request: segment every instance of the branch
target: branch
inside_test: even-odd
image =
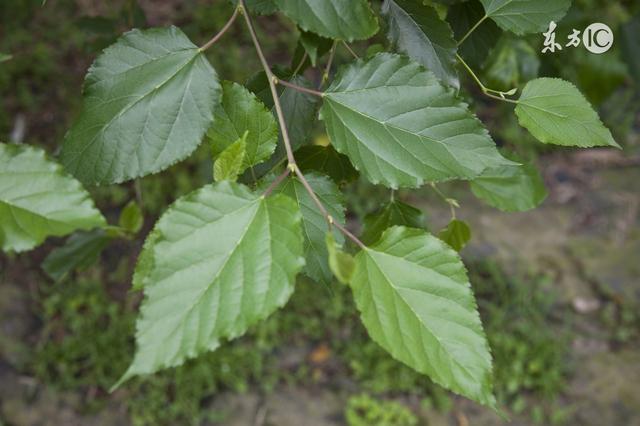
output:
[[[459,47],[471,34],[474,31],[489,17],[485,14],[475,25],[471,27],[463,37],[457,42],[457,46]]]
[[[334,222],[334,220],[317,196],[305,177],[297,166],[294,157],[284,115],[282,109],[276,87],[277,83],[284,83],[277,78],[273,73],[264,55],[251,20],[246,9],[245,0],[239,0],[238,10],[244,17],[259,58],[267,77],[274,103],[275,108],[282,134],[283,143],[287,152],[288,165],[287,170],[276,179],[265,192],[265,196],[271,193],[291,172],[295,173],[310,196],[327,221],[330,230],[333,225],[362,249],[367,248],[361,241],[339,223]],[[329,60],[328,69],[330,67],[333,56],[332,54]],[[335,42],[332,50],[335,52]],[[321,96],[322,92],[317,92]]]
[[[356,60],[360,59],[359,55],[351,48],[347,42],[343,41],[341,42],[348,51]]]
[[[235,8],[234,12],[230,18],[221,30],[210,40],[204,45],[200,48],[201,52],[206,50],[214,44],[224,35],[234,22],[236,19],[240,8]]]
[[[290,174],[291,170],[288,168],[274,180],[265,191],[263,194],[264,197],[268,197],[277,186]]]
[[[276,76],[275,81],[275,83],[278,84],[288,87],[298,91],[310,94],[316,96],[321,97],[325,96],[323,92],[311,89],[301,86],[295,84],[290,82],[279,79]]]
[[[259,42],[249,14],[248,14],[244,0],[239,0],[239,5],[237,9],[243,15],[261,63],[266,74],[273,99],[276,112],[281,130],[283,142],[285,146],[288,161],[290,165],[296,165],[284,116],[275,84],[278,79],[273,73],[265,57]]]

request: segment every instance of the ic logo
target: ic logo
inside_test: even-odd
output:
[[[612,30],[606,24],[600,23],[593,23],[586,28],[583,33],[583,45],[591,52],[597,54],[603,53],[609,50],[613,44],[614,38]]]

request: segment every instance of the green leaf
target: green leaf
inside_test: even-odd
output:
[[[389,41],[394,44],[396,48],[424,66],[435,74],[435,76],[445,83],[456,88],[460,85],[455,67],[457,46],[453,36],[452,30],[448,23],[440,19],[435,9],[411,0],[386,0],[382,7],[382,13],[387,16],[389,25],[388,34]]]
[[[294,289],[295,277],[304,265],[301,226],[301,214],[296,204],[290,198],[277,194],[266,198],[252,193],[243,185],[227,182],[222,182],[206,186],[176,201],[159,220],[152,234],[152,242],[145,245],[141,263],[145,297],[138,320],[136,336],[137,350],[132,364],[116,386],[135,375],[148,374],[164,368],[180,365],[187,359],[217,348],[222,339],[230,340],[240,336],[252,325],[265,318],[287,302]]]
[[[349,160],[346,156],[339,153],[330,145],[326,146],[314,145],[310,145],[299,148],[295,153],[297,164],[301,171],[305,172],[310,171],[316,171],[329,176],[336,184],[341,185],[355,180],[358,176],[358,172],[354,169]]]
[[[471,230],[469,226],[466,222],[455,219],[453,219],[445,228],[440,231],[439,238],[455,250],[459,252],[468,242],[471,238]]]
[[[102,251],[112,239],[101,229],[98,229],[87,232],[82,232],[72,235],[66,242],[64,246],[52,250],[42,263],[42,268],[49,277],[55,281],[59,281],[68,275],[71,271],[84,269],[94,264]]]
[[[240,174],[244,169],[243,164],[246,157],[247,139],[248,131],[245,131],[244,135],[234,143],[227,147],[218,157],[214,164],[213,175],[215,181],[229,180],[230,181],[235,182]]]
[[[313,33],[302,30],[300,32],[299,45],[294,54],[294,57],[292,61],[292,67],[298,66],[305,52],[307,53],[309,59],[308,60],[309,64],[315,67],[317,63],[318,58],[330,51],[333,44],[333,40],[319,36]],[[298,72],[307,67],[304,65]]]
[[[8,61],[12,59],[13,57],[12,55],[3,53],[0,52],[0,63]]]
[[[503,37],[500,41],[487,60],[487,67],[485,73],[487,84],[496,89],[507,91],[513,88],[517,88],[520,84],[537,77],[540,64],[536,51],[524,40],[515,39],[510,37]]]
[[[133,30],[127,33],[100,55],[92,65],[85,79],[83,110],[65,137],[61,157],[63,165],[81,181],[88,184],[102,184],[117,183],[163,170],[188,156],[196,149],[213,120],[213,111],[220,98],[220,89],[216,73],[199,49],[176,27],[159,29]]]
[[[211,145],[214,158],[218,156],[231,145],[246,135],[246,154],[242,164],[242,170],[256,165],[268,159],[274,152],[278,138],[278,126],[273,116],[266,106],[244,87],[236,83],[226,81],[222,83],[223,93],[222,105],[216,110],[214,123],[207,133]]]
[[[623,55],[624,60],[628,65],[631,72],[632,78],[636,85],[640,84],[640,14],[635,16],[621,27],[620,31],[621,35],[620,36]]]
[[[373,183],[381,183],[392,188],[421,186],[426,181],[440,181],[456,178],[468,179],[476,177],[486,168],[511,163],[499,154],[487,131],[478,120],[456,96],[453,90],[442,85],[433,74],[417,63],[398,55],[382,53],[365,62],[359,61],[343,69],[325,93],[321,113],[333,146],[338,151],[348,156],[354,166]]]
[[[588,147],[597,146],[610,146],[619,147],[608,129],[603,125],[598,116],[586,99],[574,85],[564,80],[552,78],[539,78],[526,83],[515,110],[520,124],[524,127],[535,137],[543,143],[570,146]]]
[[[342,245],[337,243],[333,233],[328,232],[326,235],[326,245],[328,253],[328,263],[331,271],[339,281],[344,284],[349,284],[353,275],[355,267],[355,262],[354,257],[342,250]]]
[[[547,29],[551,21],[557,22],[562,19],[571,5],[571,0],[480,0],[484,7],[487,16],[497,23],[501,28],[519,35],[527,33],[535,33],[543,31]]]
[[[521,166],[504,166],[487,170],[480,176],[471,182],[471,189],[475,196],[483,200],[492,206],[507,212],[531,210],[543,202],[547,195],[543,179],[534,165],[526,164]]]
[[[65,236],[77,230],[88,230],[106,225],[105,219],[95,207],[89,195],[79,182],[64,172],[60,165],[48,159],[43,150],[29,146],[0,143],[0,248],[6,252],[12,251],[19,252],[28,250],[40,244],[49,236]]]
[[[355,258],[356,265],[351,284],[356,304],[370,337],[397,359],[446,388],[495,409],[496,402],[492,392],[491,355],[464,266],[458,255],[441,241],[422,230],[395,227],[386,231],[377,244],[358,253]]]
[[[256,13],[262,15],[266,15],[274,13],[279,9],[273,0],[245,0],[246,7],[253,13]],[[231,0],[234,5],[238,4],[238,0]]]
[[[350,41],[371,38],[378,30],[378,22],[367,0],[351,0],[347,2],[343,0],[274,0],[279,9],[303,29],[328,38]]]
[[[365,244],[371,244],[376,242],[387,228],[394,226],[403,226],[415,228],[424,228],[425,218],[424,214],[421,210],[400,201],[395,200],[385,205],[380,211],[367,215],[364,220],[361,241]]]
[[[144,222],[144,218],[141,210],[139,206],[136,201],[132,200],[125,206],[121,212],[119,219],[119,226],[127,231],[132,234],[135,234],[139,232]]]
[[[492,21],[488,19],[484,19],[464,41],[458,48],[458,52],[471,67],[479,69],[485,62],[491,51],[498,41],[502,32],[498,26]],[[452,5],[449,9],[447,15],[447,20],[453,29],[456,40],[461,40],[476,23],[483,19],[484,15],[484,9],[481,3],[477,0],[472,0]]]
[[[142,290],[148,283],[148,279],[154,267],[153,247],[160,236],[160,233],[154,228],[148,235],[145,241],[141,252],[138,257],[132,280],[132,290],[137,291]]]
[[[332,274],[329,268],[325,235],[328,230],[328,223],[298,178],[292,177],[279,186],[275,191],[291,197],[299,206],[302,216],[302,225],[304,240],[304,246],[305,258],[307,262],[304,271],[306,275],[318,282],[329,285],[332,279]],[[314,173],[304,175],[314,191],[336,223],[344,224],[345,220],[342,194],[334,183],[325,176]],[[341,245],[344,241],[344,236],[334,228],[334,237]]]

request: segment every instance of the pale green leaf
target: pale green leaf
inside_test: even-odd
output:
[[[422,230],[399,227],[393,227],[385,232],[379,242],[357,254],[355,270],[351,282],[355,300],[363,322],[371,338],[397,359],[446,388],[495,409],[496,402],[492,392],[491,355],[464,266],[457,253],[441,241]]]
[[[358,61],[344,69],[324,94],[324,102],[321,112],[333,145],[336,150],[348,156],[354,166],[373,183],[381,183],[390,187],[418,187],[426,181],[441,181],[455,178],[470,179],[480,175],[486,168],[511,163],[499,154],[487,131],[461,100],[457,98],[453,90],[442,85],[433,74],[417,63],[398,55],[383,53],[375,56],[366,62]]]
[[[546,198],[547,194],[544,182],[537,169],[532,165],[526,164],[521,166],[503,166],[498,168],[486,170],[483,174],[471,182],[471,189],[474,195],[488,203],[488,204],[501,210],[510,212],[530,210],[538,206]]]
[[[64,139],[61,159],[66,168],[80,180],[88,184],[102,184],[117,183],[163,170],[191,154],[201,142],[213,119],[213,111],[220,98],[220,88],[216,73],[199,49],[176,27],[159,29],[129,31],[101,54],[92,65],[85,79],[83,109]]]
[[[222,85],[223,89],[223,97],[221,106],[216,109],[214,123],[207,133],[211,145],[214,158],[218,156],[232,144],[239,140],[248,132],[246,136],[246,153],[242,165],[242,170],[256,165],[268,159],[274,152],[278,138],[278,126],[273,116],[266,106],[244,87],[239,84],[225,81]]]
[[[247,139],[248,131],[245,131],[244,135],[234,143],[230,145],[219,155],[214,164],[213,175],[215,181],[229,180],[235,182],[244,169],[243,164],[246,157]]]
[[[535,137],[543,143],[570,146],[588,147],[599,146],[610,146],[619,147],[610,132],[601,122],[596,112],[576,87],[572,84],[564,80],[553,78],[539,78],[526,83],[515,110],[520,124],[524,127]]]
[[[138,256],[132,280],[132,290],[137,291],[142,290],[148,283],[148,279],[154,268],[153,247],[161,234],[154,228],[148,235],[144,242],[142,250]]]
[[[341,185],[357,179],[358,173],[353,167],[346,156],[337,152],[332,146],[309,145],[302,147],[295,152],[295,156],[298,166],[303,172],[312,171],[316,171],[329,176],[336,184]]]
[[[222,340],[229,340],[240,336],[252,325],[265,318],[287,302],[294,289],[295,277],[304,265],[301,226],[301,216],[298,206],[288,197],[277,194],[265,197],[252,193],[243,185],[227,182],[222,182],[206,186],[176,201],[159,220],[152,234],[152,241],[145,245],[144,251],[151,250],[152,254],[142,253],[143,283],[145,296],[137,323],[136,341],[137,349],[133,362],[118,384],[135,375],[152,373],[164,368],[180,365],[186,360],[217,348]]]
[[[435,9],[431,7],[412,0],[386,0],[382,7],[382,13],[386,15],[389,23],[388,34],[389,40],[401,51],[433,72],[437,78],[449,85],[459,88],[459,81],[455,66],[457,49],[452,30],[448,23],[440,19]]]
[[[328,253],[328,262],[330,269],[340,283],[349,284],[352,278],[355,267],[355,262],[354,257],[342,250],[342,245],[337,243],[333,233],[327,232],[326,237],[326,245]]]
[[[66,277],[72,270],[82,270],[94,264],[102,251],[112,239],[101,229],[96,229],[91,231],[77,233],[71,236],[62,247],[52,250],[42,263],[42,268],[49,277],[55,281],[59,281]]]
[[[139,232],[144,222],[144,218],[140,207],[134,199],[125,206],[121,212],[119,219],[119,226],[129,232],[133,234]]]
[[[329,38],[350,41],[371,38],[378,30],[378,22],[367,0],[273,0],[283,13],[295,22],[304,30],[313,32],[321,36]]]
[[[287,195],[296,201],[302,214],[302,225],[304,240],[304,248],[306,263],[304,273],[316,281],[327,285],[331,284],[332,274],[329,268],[325,235],[328,230],[328,223],[298,178],[292,177],[284,182],[274,191]],[[325,176],[314,173],[310,173],[305,175],[310,185],[335,222],[344,224],[345,220],[342,194],[334,183]],[[336,241],[341,245],[344,241],[344,236],[334,228],[334,234]]]
[[[422,211],[410,205],[397,200],[395,200],[386,204],[380,211],[367,215],[364,220],[361,241],[366,244],[370,244],[375,243],[386,229],[395,225],[416,228],[423,228],[425,225],[425,217]]]
[[[480,0],[484,7],[487,16],[493,20],[503,29],[517,34],[534,33],[541,32],[547,29],[551,21],[558,22],[564,16],[571,5],[571,0]]]
[[[12,251],[19,252],[28,250],[40,244],[49,236],[65,236],[76,230],[88,230],[106,225],[105,219],[95,207],[89,195],[78,181],[66,173],[60,165],[47,158],[43,150],[29,146],[0,143],[0,248],[6,252]]]
[[[439,232],[439,238],[455,250],[459,252],[468,242],[471,238],[471,230],[468,224],[462,220],[453,219],[446,227]]]

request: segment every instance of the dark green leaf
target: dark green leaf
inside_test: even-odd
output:
[[[132,200],[125,206],[121,212],[119,219],[119,226],[124,229],[130,233],[135,234],[139,232],[144,222],[144,218],[141,210],[139,206],[136,201]]]
[[[454,87],[459,88],[458,76],[455,67],[456,60],[455,56],[457,49],[452,30],[447,22],[443,21],[432,7],[423,5],[413,0],[385,0],[381,12],[387,16],[389,24],[388,36],[390,41],[402,52],[423,65],[445,83]]]
[[[495,89],[506,91],[516,88],[521,84],[537,77],[540,64],[537,53],[526,41],[503,36],[487,60],[487,64],[485,74],[487,84]]]
[[[458,48],[460,54],[471,67],[479,69],[485,62],[490,52],[494,48],[500,37],[501,31],[497,25],[491,20],[485,19],[468,37]],[[460,41],[467,33],[484,15],[484,9],[481,3],[477,0],[470,0],[470,1],[459,3],[450,7],[447,15],[447,20],[453,29],[455,38]]]
[[[111,239],[105,233],[101,228],[87,232],[77,233],[71,236],[66,242],[64,246],[55,249],[51,251],[42,264],[42,268],[49,277],[55,281],[59,281],[68,275],[71,271],[84,269],[94,264],[102,251],[107,245]]]
[[[471,232],[470,228],[466,222],[455,219],[453,219],[445,228],[440,231],[439,238],[455,250],[459,252],[468,242],[471,238]]]
[[[330,145],[325,146],[315,145],[309,145],[302,147],[295,152],[295,157],[299,168],[304,172],[313,170],[329,176],[336,184],[341,185],[357,179],[359,173],[353,167],[347,157],[339,153]]]
[[[421,210],[400,201],[395,200],[385,205],[379,212],[368,215],[364,220],[361,241],[367,245],[375,243],[386,229],[395,226],[403,226],[415,228],[424,228],[425,224],[425,216]]]
[[[633,77],[632,79],[636,84],[640,84],[640,15],[637,15],[623,25],[620,32],[623,55],[625,61],[628,65]]]
[[[273,115],[261,101],[254,95],[239,84],[225,81],[222,85],[223,91],[222,105],[216,109],[214,124],[206,134],[211,144],[213,156],[217,157],[232,144],[246,136],[245,141],[245,155],[242,164],[242,170],[256,165],[268,159],[274,152],[278,138],[278,127]]]
[[[551,21],[558,22],[564,16],[571,5],[571,0],[480,0],[484,7],[487,16],[496,22],[502,29],[507,30],[520,35],[527,33],[536,33],[541,32],[547,29]]]
[[[279,9],[303,29],[327,38],[351,41],[353,40],[366,39],[374,35],[378,30],[378,22],[367,0],[274,0]]]
[[[390,187],[418,187],[426,181],[439,181],[457,178],[468,179],[476,177],[486,168],[511,163],[499,154],[487,131],[461,100],[457,98],[453,90],[442,85],[431,72],[405,57],[392,54],[379,54],[366,62],[358,61],[344,69],[324,94],[321,113],[334,148],[349,157],[353,165],[373,183],[381,183]]]
[[[199,49],[176,27],[162,29],[134,30],[127,33],[100,55],[91,67],[85,81],[83,110],[65,138],[61,158],[66,168],[83,182],[90,184],[117,183],[163,170],[191,154],[200,143],[213,118],[213,111],[220,98],[220,90],[216,73]]]

